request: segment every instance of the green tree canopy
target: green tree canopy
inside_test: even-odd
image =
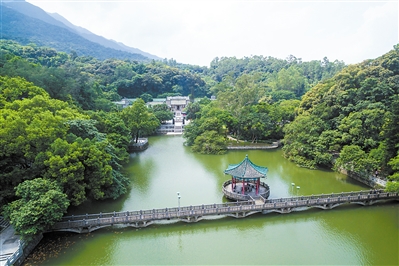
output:
[[[137,143],[139,137],[143,134],[148,134],[153,132],[159,125],[159,121],[154,114],[150,112],[142,99],[137,99],[133,104],[133,105],[124,109],[121,114],[122,118],[129,129],[131,133],[130,133],[135,142]]]
[[[66,195],[62,191],[55,182],[41,178],[35,178],[37,179],[24,181],[16,187],[16,196],[20,198],[5,207],[5,215],[11,222],[17,233],[19,233],[23,239],[29,240],[37,234],[45,232],[48,229],[56,222],[60,220],[66,211],[69,205],[69,202]]]

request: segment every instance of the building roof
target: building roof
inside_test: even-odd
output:
[[[190,100],[173,100],[172,98],[171,103],[171,105],[183,105],[188,104],[186,103]]]
[[[253,163],[249,160],[248,155],[246,155],[246,156],[242,162],[238,164],[229,164],[228,168],[223,173],[231,175],[236,178],[245,179],[261,178],[265,177],[268,170],[268,168],[266,167],[259,166]]]

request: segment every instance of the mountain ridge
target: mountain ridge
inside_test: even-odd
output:
[[[73,50],[81,55],[92,56],[101,59],[106,59],[110,57],[143,61],[156,60],[162,60],[159,57],[142,51],[136,48],[130,47],[116,41],[107,39],[101,36],[97,35],[82,27],[76,26],[60,15],[55,13],[51,14],[36,6],[24,1],[13,1],[11,2],[1,2],[2,24],[1,38],[14,40],[23,44],[34,43],[38,45],[51,47],[60,51],[69,52]]]
[[[124,44],[111,39],[108,39],[102,36],[95,34],[84,28],[79,26],[74,25],[61,15],[57,13],[46,13],[55,19],[61,22],[70,28],[74,30],[81,36],[89,40],[100,44],[106,47],[119,50],[128,52],[133,53],[141,54],[151,59],[157,60],[161,60],[161,58],[157,56],[143,51],[137,48],[127,46]]]

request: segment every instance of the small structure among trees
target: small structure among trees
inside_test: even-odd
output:
[[[224,172],[224,173],[232,176],[232,179],[224,182],[223,187],[223,191],[226,197],[233,200],[253,200],[262,198],[266,199],[270,196],[270,191],[269,186],[265,183],[260,181],[260,178],[265,178],[269,168],[265,167],[259,166],[250,161],[247,154],[243,161],[237,164],[229,164],[228,168]]]

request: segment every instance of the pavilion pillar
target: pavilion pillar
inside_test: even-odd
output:
[[[260,179],[261,178],[258,178],[256,184],[256,195],[260,194],[259,193]]]
[[[245,181],[243,178],[242,183],[242,194],[245,194]]]

